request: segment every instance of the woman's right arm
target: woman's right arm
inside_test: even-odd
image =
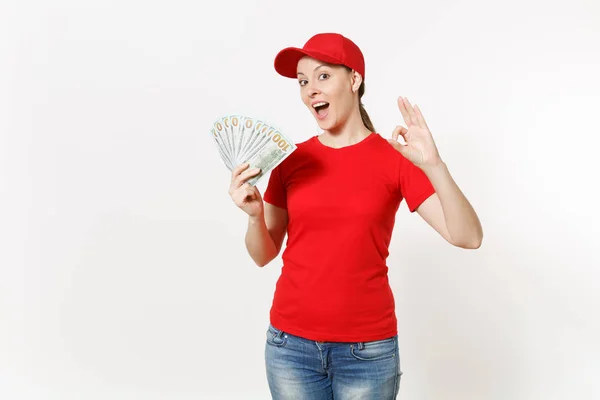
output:
[[[249,164],[245,163],[233,169],[229,193],[236,205],[249,215],[249,219],[245,241],[248,252],[258,267],[263,267],[276,258],[280,251],[287,229],[288,217],[287,210],[264,202],[258,189],[245,181],[261,172],[257,169],[247,170]]]
[[[249,216],[248,226],[245,241],[247,249],[251,257],[259,267],[263,267],[277,257],[281,249],[287,229],[288,216],[287,210],[270,204],[265,202],[262,214],[256,217]]]

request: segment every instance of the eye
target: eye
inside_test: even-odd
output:
[[[329,77],[329,74],[325,73],[321,73],[323,74],[320,74],[319,78],[324,77],[322,76]]]
[[[304,80],[299,80],[300,87],[301,86],[307,85],[306,84],[307,80],[306,80],[302,79]]]

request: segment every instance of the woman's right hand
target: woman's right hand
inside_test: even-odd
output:
[[[248,162],[237,166],[237,167],[232,170],[231,185],[230,183],[229,194],[236,205],[251,217],[258,217],[263,211],[263,202],[262,197],[257,187],[252,186],[245,181],[260,173],[260,169],[257,168],[248,170],[249,166]]]

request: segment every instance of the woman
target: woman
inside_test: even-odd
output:
[[[365,65],[362,52],[351,40],[339,34],[325,33],[313,36],[302,48],[287,47],[277,54],[274,65],[280,75],[298,80],[302,100],[324,133],[297,144],[297,149],[271,172],[263,200],[257,188],[249,185],[246,180],[260,172],[242,164],[233,171],[229,193],[237,206],[249,215],[246,243],[248,252],[258,266],[263,267],[279,255],[286,232],[288,237],[281,274],[276,286],[267,335],[265,358],[269,388],[274,399],[393,399],[397,396],[401,375],[394,298],[388,282],[386,259],[399,204],[404,199],[410,212],[416,212],[435,230],[452,245],[468,249],[478,249],[482,240],[482,229],[476,213],[455,183],[440,156],[419,107],[400,96],[398,105],[407,127],[397,126],[390,139],[385,139],[376,132],[361,102],[364,93]],[[401,134],[406,144],[397,142]]]

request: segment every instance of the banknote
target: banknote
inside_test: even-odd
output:
[[[247,181],[250,185],[255,186],[262,177],[273,169],[289,156],[297,148],[295,144],[289,142],[281,133],[274,131],[267,142],[253,153],[247,160],[250,169],[255,168],[260,168],[260,173]]]
[[[226,166],[231,172],[234,168],[233,164],[234,164],[231,157],[228,153],[221,137],[217,132],[214,126],[211,131],[212,136],[218,150],[218,151]]]
[[[251,136],[244,149],[241,158],[246,160],[250,158],[260,147],[265,145],[267,140],[265,135],[265,131],[269,130],[269,125],[264,122],[265,121],[258,120],[252,132]]]
[[[256,185],[264,175],[268,173],[297,149],[296,145],[277,128],[263,120],[258,119],[243,115],[234,114],[221,117],[214,122],[211,132],[216,147],[226,167],[231,171],[238,165],[248,162],[251,168],[261,168],[261,173],[246,181],[252,185]]]
[[[216,140],[219,145],[221,150],[225,153],[232,164],[236,163],[235,162],[229,136],[226,131],[224,123],[223,118],[219,118],[219,119],[215,121],[213,128]]]

